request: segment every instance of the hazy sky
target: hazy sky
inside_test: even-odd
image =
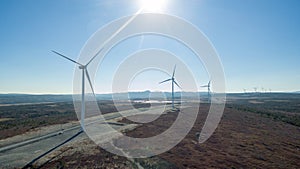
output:
[[[242,92],[244,88],[252,92],[254,87],[263,88],[274,91],[300,91],[300,1],[296,0],[166,0],[166,4],[160,12],[177,16],[186,20],[198,27],[210,40],[216,49],[222,62],[226,78],[226,87],[228,92]],[[30,0],[2,0],[0,4],[0,50],[0,93],[71,93],[75,65],[52,53],[51,50],[56,50],[76,60],[81,49],[92,34],[100,28],[118,18],[136,13],[141,7],[138,0]],[[114,60],[114,53],[118,54],[118,48],[122,51],[122,45],[130,52],[146,48],[162,48],[176,53],[191,66],[192,70],[198,75],[196,81],[199,86],[208,82],[209,78],[203,67],[198,68],[187,56],[188,51],[175,42],[155,36],[146,36],[133,38],[121,45],[108,55],[103,68],[99,68],[95,83],[95,89],[97,93],[109,93],[112,72],[114,72],[121,58]],[[157,82],[169,77],[165,73],[153,71],[138,75],[130,88],[134,90],[170,90],[170,84],[158,86]],[[173,69],[168,69],[167,73],[171,73]]]

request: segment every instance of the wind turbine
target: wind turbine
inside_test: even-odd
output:
[[[200,87],[204,87],[208,89],[208,94],[207,92],[208,98],[209,103],[211,100],[211,89],[210,91],[211,80],[210,80],[207,85],[204,85]]]
[[[102,50],[102,49],[98,51],[95,56],[91,58],[87,64],[85,64],[85,65],[75,61],[64,55],[57,52],[53,50],[51,51],[54,53],[78,65],[80,67],[78,68],[82,70],[82,88],[81,105],[81,117],[80,121],[83,131],[85,131],[84,121],[85,117],[85,76],[86,76],[89,82],[93,95],[95,96],[94,90],[92,85],[90,77],[88,72],[87,67],[96,57]]]
[[[181,90],[181,88],[175,80],[174,74],[175,76],[176,64],[174,67],[173,73],[171,78],[163,81],[158,84],[160,84],[170,81],[172,81],[172,107],[174,110],[174,84],[176,84]]]

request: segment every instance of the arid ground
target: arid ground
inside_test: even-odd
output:
[[[35,163],[33,167],[40,168],[146,168],[300,168],[300,95],[268,95],[252,95],[248,96],[238,95],[229,95],[225,110],[219,126],[211,137],[204,144],[197,144],[196,132],[200,132],[206,118],[210,105],[206,103],[201,103],[197,119],[192,129],[189,133],[180,143],[170,150],[160,155],[144,159],[129,159],[109,153],[95,145],[92,141],[87,138],[69,143]],[[180,111],[189,115],[190,107],[175,111],[168,111],[155,121],[145,124],[141,124],[135,129],[124,132],[127,136],[144,138],[158,134],[170,127]],[[132,124],[133,122],[124,118],[119,122]]]

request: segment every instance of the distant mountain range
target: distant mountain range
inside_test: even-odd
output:
[[[113,99],[111,98],[118,100],[145,100],[152,99],[158,100],[166,98],[170,98],[172,97],[172,93],[170,92],[158,92],[144,91],[142,92],[133,92],[123,93],[105,94],[97,94],[97,98],[98,100]],[[206,94],[206,92],[175,92],[174,95],[175,98],[182,97],[184,98],[185,97],[191,98],[196,97],[200,95]]]
[[[71,94],[65,95],[47,94],[43,95],[23,94],[0,94],[0,104],[10,104],[31,103],[52,102],[68,102],[73,100],[72,96]],[[120,100],[143,100],[156,99],[158,100],[166,98],[164,97],[171,98],[172,96],[171,92],[158,92],[144,91],[142,92],[131,92],[125,93],[103,94],[96,94],[97,101],[98,100],[113,100],[111,99]],[[173,96],[177,98],[180,97],[185,98],[183,97],[191,98],[201,95],[205,95],[208,93],[204,92],[175,92]],[[90,95],[92,94],[88,94],[86,95]]]
[[[0,94],[0,104],[11,104],[28,103],[32,103],[49,102],[63,102],[72,101],[72,95],[41,95],[23,94]]]
[[[69,94],[62,95],[52,94],[39,95],[27,94],[0,94],[0,104],[12,104],[33,103],[56,102],[69,102],[73,100],[73,95]],[[171,92],[159,92],[143,91],[141,92],[116,93],[112,94],[96,94],[97,100],[138,100],[163,100],[167,97],[169,100],[172,96]],[[174,94],[175,98],[188,98],[190,99],[195,98],[200,95],[203,98],[207,97],[207,92],[175,92]],[[278,95],[286,95],[286,97],[291,97],[288,95],[293,94],[300,94],[300,91],[295,91],[297,92],[281,93],[276,92],[272,93],[263,93],[261,94],[267,95],[271,95],[275,97]],[[243,97],[253,94],[257,95],[258,94],[252,93],[247,93],[247,95],[243,93],[227,93],[227,97],[236,96],[243,96]],[[82,97],[78,97],[79,100]],[[86,95],[90,95],[92,94],[88,94]]]

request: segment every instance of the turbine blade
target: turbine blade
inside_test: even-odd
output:
[[[93,57],[86,65],[87,66],[91,63],[102,50],[104,48],[101,48]]]
[[[176,67],[176,66],[175,64],[173,71],[172,79],[173,78],[174,78]]]
[[[207,85],[202,85],[204,86],[199,86],[202,87],[210,87]]]
[[[85,70],[87,78],[89,82],[90,86],[94,96],[96,96],[93,88],[89,74],[87,68],[86,71]]]
[[[176,81],[174,80],[173,82],[181,89],[182,89]]]
[[[158,83],[160,84],[171,80],[173,79],[168,79],[166,80],[165,80],[161,82]]]
[[[53,50],[51,51],[56,54],[61,56],[66,59],[77,64],[81,66],[83,66],[83,65],[71,59],[66,56],[59,53]]]

